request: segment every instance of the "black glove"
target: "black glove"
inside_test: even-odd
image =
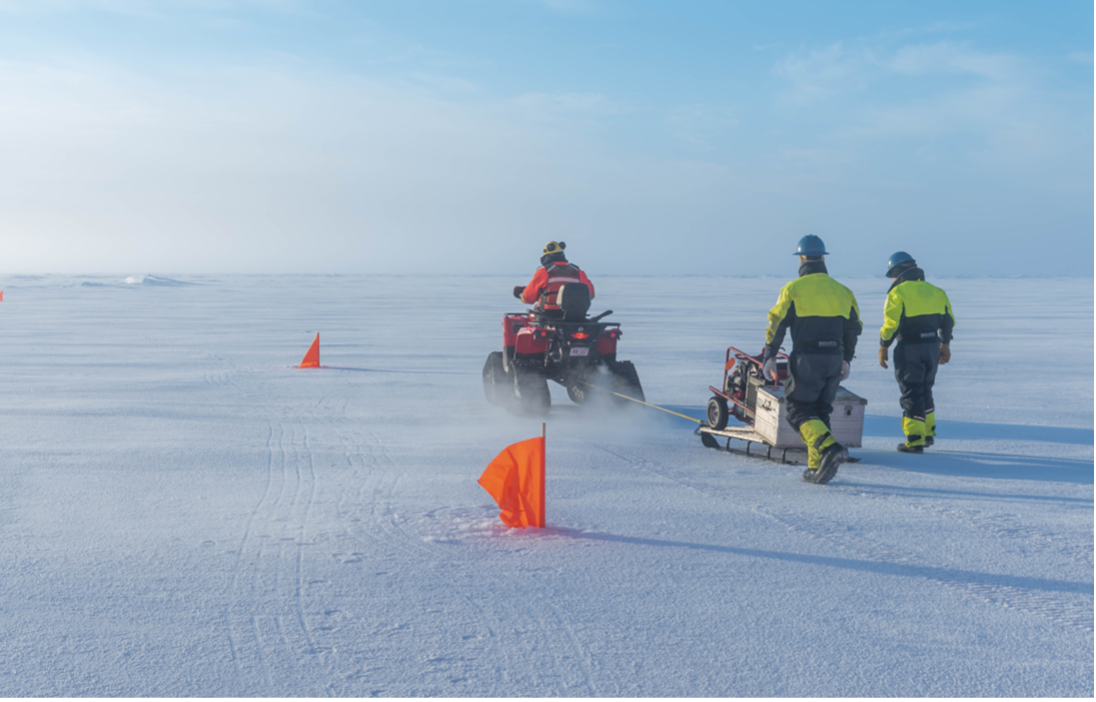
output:
[[[524,290],[524,286],[515,286],[513,290],[513,294],[515,298],[520,299]]]

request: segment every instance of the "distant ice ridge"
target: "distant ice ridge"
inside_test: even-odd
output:
[[[127,277],[124,282],[129,285],[164,286],[177,286],[192,285],[190,283],[173,279],[144,274]]]

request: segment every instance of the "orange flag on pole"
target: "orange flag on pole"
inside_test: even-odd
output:
[[[500,519],[510,527],[545,527],[545,425],[542,424],[542,436],[513,444],[505,448],[487,467],[477,482],[492,495],[500,509]]]
[[[317,332],[315,339],[298,368],[320,367],[320,358],[319,335]]]

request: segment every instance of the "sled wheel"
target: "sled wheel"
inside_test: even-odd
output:
[[[715,430],[723,430],[727,425],[729,414],[727,402],[724,398],[717,396],[713,396],[709,401],[707,405],[707,422],[710,427]]]
[[[491,352],[488,357],[483,370],[483,383],[485,396],[490,405],[505,405],[513,393],[513,383],[504,369],[502,352]]]
[[[641,386],[637,371],[631,361],[620,361],[613,364],[611,369],[613,374],[613,391],[640,401],[645,401],[645,396]],[[618,404],[626,404],[628,400],[613,396]]]
[[[518,371],[515,378],[516,403],[518,412],[523,416],[542,417],[547,415],[551,404],[551,398],[548,386],[547,380],[535,372],[523,371]]]

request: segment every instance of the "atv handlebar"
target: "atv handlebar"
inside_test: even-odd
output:
[[[589,319],[589,322],[594,323],[598,322],[603,318],[613,313],[613,310],[608,310],[596,316]]]

